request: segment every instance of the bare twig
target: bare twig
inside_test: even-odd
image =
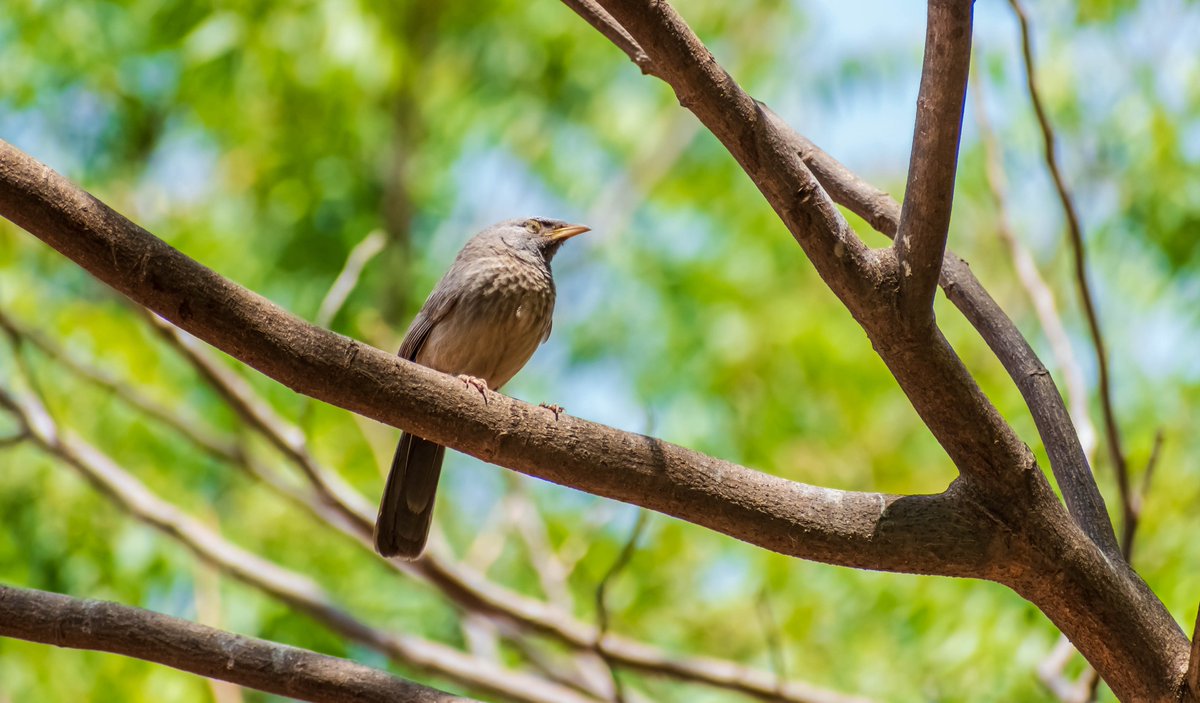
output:
[[[613,686],[613,700],[617,703],[626,703],[626,696],[624,684],[618,674],[616,662],[606,654],[604,643],[605,637],[610,627],[611,616],[607,601],[608,589],[613,580],[630,562],[635,552],[638,541],[647,521],[647,512],[638,510],[638,516],[627,540],[611,566],[597,585],[595,597],[595,605],[597,616],[597,627],[595,645],[595,651],[608,664]]]
[[[550,543],[546,523],[537,507],[523,478],[513,475],[509,484],[509,493],[513,497],[511,519],[529,554],[532,563],[536,570],[542,592],[548,601],[569,612],[573,609],[574,603],[567,582],[569,573]]]
[[[933,315],[932,306],[940,275],[950,221],[971,49],[973,0],[929,0],[925,49],[906,190],[894,245],[900,269],[901,308],[908,320],[917,325],[929,324]]]
[[[1063,375],[1070,414],[1078,431],[1079,442],[1090,466],[1094,457],[1096,432],[1087,403],[1088,395],[1082,369],[1056,305],[1054,292],[1041,274],[1029,249],[1023,245],[1012,230],[1008,212],[1007,186],[999,142],[988,117],[981,82],[973,70],[974,84],[973,90],[975,113],[985,154],[985,174],[996,211],[996,232],[1009,250],[1018,280],[1027,294],[1049,343],[1059,370]]]
[[[342,269],[319,306],[315,319],[316,324],[323,327],[329,327],[351,293],[357,285],[362,272],[371,259],[382,251],[386,243],[386,237],[381,230],[373,230],[350,251]]]
[[[334,472],[321,466],[309,452],[303,431],[280,416],[236,373],[216,359],[204,344],[157,316],[147,313],[145,317],[166,341],[184,357],[221,396],[231,408],[296,466],[316,490],[323,501],[343,514],[344,518],[353,524],[359,524],[361,515],[370,514],[371,509],[366,501]]]
[[[1200,698],[1200,607],[1198,607],[1197,617],[1193,628],[1187,673],[1185,679],[1186,685],[1192,697]]]
[[[1134,499],[1136,513],[1140,516],[1147,496],[1148,496],[1152,480],[1160,460],[1162,447],[1164,440],[1164,431],[1160,428],[1155,434],[1151,451],[1142,474],[1142,480],[1138,491]]]
[[[316,582],[226,541],[223,537],[157,495],[101,451],[60,428],[38,400],[30,397],[21,398],[0,388],[0,404],[14,414],[30,432],[33,440],[40,448],[79,472],[84,478],[131,515],[184,544],[199,557],[245,583],[263,591],[311,617],[342,636],[383,653],[400,662],[445,676],[471,687],[527,703],[583,702],[596,700],[524,673],[510,670],[439,643],[408,635],[396,635],[370,626],[338,607]]]
[[[565,4],[611,42],[629,56],[633,63],[639,67],[644,74],[655,75],[655,69],[651,60],[626,30],[613,20],[610,14],[593,0],[561,0]]]
[[[1085,242],[1079,215],[1058,163],[1056,135],[1040,96],[1036,76],[1029,19],[1020,0],[1009,0],[1010,5],[1019,22],[1026,80],[1030,97],[1042,135],[1045,160],[1065,215],[1068,233],[1071,244],[1077,286],[1095,351],[1098,370],[1102,413],[1108,450],[1112,461],[1120,493],[1123,518],[1121,534],[1122,553],[1128,554],[1136,529],[1137,516],[1133,503],[1128,466],[1115,413],[1107,351],[1088,277]]]
[[[1077,679],[1072,679],[1066,675],[1065,669],[1077,651],[1066,637],[1060,636],[1052,652],[1039,665],[1037,670],[1039,681],[1062,703],[1087,703],[1091,696],[1092,680],[1098,678],[1094,669],[1090,667]]]
[[[179,416],[176,408],[150,400],[134,388],[73,359],[44,336],[13,320],[0,309],[0,322],[70,370],[111,390],[120,400],[161,421],[220,460],[241,468],[298,507],[352,538],[366,551],[374,554],[370,539],[372,514],[361,496],[335,509],[327,500],[281,481],[276,472],[256,464],[248,452],[215,436],[192,419]],[[496,618],[554,638],[582,653],[594,655],[595,629],[571,617],[569,608],[561,609],[528,598],[489,581],[465,565],[452,565],[435,549],[417,563],[386,562],[392,567],[410,576],[435,585],[465,613]],[[676,657],[639,642],[609,634],[604,637],[609,656],[626,668],[794,703],[862,703],[863,699],[847,697],[798,682],[789,682],[783,692],[776,694],[771,676],[721,659]],[[235,374],[208,376],[222,398],[255,393],[247,385],[238,390],[223,387],[223,383],[241,381]],[[594,686],[597,674],[587,660],[579,661],[580,675]],[[261,424],[263,432],[288,432],[285,422]],[[183,358],[192,362],[210,354],[204,348],[195,348]],[[309,468],[324,477],[329,470],[312,459]],[[23,429],[11,438],[15,442],[30,438]],[[273,446],[287,441],[282,437],[268,439]],[[608,681],[607,667],[601,663],[604,680]]]
[[[510,532],[513,514],[513,500],[510,492],[506,492],[489,511],[475,537],[460,559],[472,569],[486,576],[494,563],[500,558],[507,543]]]
[[[81,378],[102,388],[147,417],[166,426],[215,458],[237,464],[241,463],[244,458],[243,453],[234,443],[227,442],[197,418],[185,417],[177,410],[155,400],[135,387],[118,379],[113,375],[80,361],[45,335],[12,317],[8,312],[0,307],[0,326],[13,338],[28,342],[46,356]]]
[[[786,679],[786,663],[782,635],[770,601],[770,594],[765,586],[760,589],[756,604],[756,608],[762,627],[772,667],[781,688],[785,685]]]
[[[0,635],[62,647],[103,651],[133,657],[290,698],[325,703],[377,702],[382,703],[448,703],[468,699],[441,692],[363,665],[306,650],[239,635],[162,614],[105,601],[81,600],[53,593],[0,585]]]

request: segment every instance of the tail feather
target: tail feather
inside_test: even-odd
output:
[[[445,447],[405,432],[401,436],[387,480],[376,523],[374,536],[376,549],[382,556],[415,559],[422,553],[429,534],[437,485],[445,452]]]

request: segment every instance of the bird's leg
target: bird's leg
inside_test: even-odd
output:
[[[545,408],[553,413],[557,422],[561,413],[565,412],[564,408],[557,404],[550,404],[543,402],[539,403],[539,407]]]
[[[484,400],[485,404],[487,403],[487,397],[486,392],[490,390],[487,381],[483,379],[465,374],[459,374],[458,379],[468,386],[474,388],[479,391]]]

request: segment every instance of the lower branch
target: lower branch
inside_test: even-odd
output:
[[[295,699],[323,703],[447,703],[469,701],[353,662],[264,640],[246,637],[177,618],[110,602],[77,599],[53,593],[0,585],[0,635],[54,646],[103,651],[141,659],[204,676]]]

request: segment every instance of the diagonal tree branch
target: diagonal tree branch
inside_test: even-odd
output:
[[[1043,139],[1045,161],[1065,215],[1077,285],[1095,352],[1098,370],[1102,416],[1104,421],[1106,443],[1119,487],[1123,517],[1121,535],[1122,552],[1127,554],[1136,531],[1138,516],[1134,505],[1127,459],[1123,450],[1119,426],[1116,419],[1107,351],[1088,277],[1085,241],[1079,215],[1058,163],[1055,132],[1041,99],[1037,84],[1029,18],[1019,0],[1008,1],[1019,22],[1026,83]]]
[[[913,324],[928,324],[933,318],[933,301],[939,278],[949,230],[971,50],[973,0],[929,0],[924,57],[906,190],[894,245],[900,270],[902,312]]]
[[[370,626],[335,604],[330,596],[314,581],[227,541],[221,535],[160,497],[106,454],[58,426],[39,400],[31,397],[20,397],[0,387],[0,406],[11,412],[28,431],[33,444],[68,465],[113,502],[134,517],[178,541],[213,566],[304,613],[340,635],[382,653],[399,662],[442,675],[470,687],[524,703],[596,703],[594,699],[533,676],[499,666],[440,643],[409,635],[398,635]]]
[[[598,638],[595,628],[573,617],[568,610],[535,600],[487,580],[485,575],[462,564],[455,564],[433,549],[417,562],[388,562],[399,571],[433,585],[465,612],[500,618],[530,631],[549,636],[583,653],[591,653]],[[334,506],[330,504],[330,493],[319,488],[334,484],[331,471],[317,462],[301,444],[297,447],[301,455],[288,455],[302,470],[315,491],[310,495],[284,483],[263,467],[255,465],[243,449],[216,441],[215,449],[205,446],[205,434],[193,435],[197,423],[173,416],[171,409],[143,400],[126,385],[112,382],[116,393],[153,417],[158,417],[219,459],[240,466],[289,501],[358,542],[367,552],[374,554],[371,538],[374,514],[363,498],[348,487],[337,494],[350,501]],[[757,697],[794,703],[865,703],[866,699],[849,696],[798,681],[785,682],[782,689],[770,674],[720,659],[674,655],[639,641],[608,633],[601,640],[606,655],[622,666],[653,675],[669,677],[737,691]],[[164,338],[192,364],[231,408],[278,448],[300,432],[269,409],[249,385],[235,373],[208,373],[221,367],[211,352],[152,315],[145,318],[164,333]],[[31,340],[49,356],[68,364],[65,354],[48,340],[12,320],[0,308],[0,324]],[[88,379],[108,378],[87,367],[68,366]],[[252,421],[246,416],[254,411],[259,421]]]
[[[815,560],[865,568],[986,576],[994,566],[982,545],[995,537],[961,501],[961,487],[938,496],[897,496],[839,491],[786,481],[651,438],[609,428],[490,393],[486,402],[447,376],[302,321],[267,300],[224,279],[149,234],[35,160],[0,141],[0,211],[129,297],[299,392],[419,434],[488,461],[554,482],[673,515],[776,551]]]
[[[647,75],[656,75],[653,63],[627,31],[613,20],[610,14],[594,0],[562,0],[566,5],[615,45],[628,55],[633,62]]]
[[[978,332],[1003,365],[1025,400],[1046,449],[1054,475],[1070,512],[1081,528],[1108,556],[1119,558],[1121,553],[1104,500],[1093,477],[1089,461],[1067,408],[1051,376],[1032,347],[1013,321],[981,284],[964,260],[948,250],[943,260],[941,284],[947,297]],[[836,201],[866,220],[884,235],[894,236],[899,225],[900,206],[894,199],[859,178],[843,165],[800,135],[790,131],[790,142]]]
[[[1120,556],[1118,543],[1102,497],[1092,476],[1090,466],[1057,387],[1032,348],[1013,322],[981,285],[964,260],[948,251],[943,259],[941,284],[948,297],[978,331],[1002,363],[1026,400],[1048,453],[1052,469],[1072,516],[1088,536],[1110,556]],[[789,150],[800,158],[833,200],[861,217],[880,233],[893,238],[899,227],[900,205],[886,193],[873,187],[799,133],[763,104],[759,104],[787,144]],[[618,45],[635,63],[646,54],[636,43],[631,49]],[[651,75],[662,75],[651,59]]]
[[[497,585],[463,565],[453,564],[434,552],[417,562],[388,562],[391,566],[408,575],[433,585],[466,613],[499,620],[555,639],[583,653],[594,654],[598,639],[606,657],[629,669],[736,691],[761,698],[796,703],[868,703],[867,699],[841,694],[798,681],[779,683],[769,674],[720,659],[672,655],[644,643],[609,633],[600,636],[596,628],[577,620],[568,612]],[[331,507],[328,500],[284,484],[263,468],[247,465],[243,468],[288,500],[353,539],[369,554],[374,555],[369,508]],[[30,340],[51,358],[64,364],[87,379],[107,381],[102,387],[113,389],[124,401],[133,389],[70,359],[55,344],[17,322],[0,309],[0,324],[20,341]],[[170,415],[175,411],[143,399],[146,412],[165,420],[171,428],[183,428],[182,436],[197,444],[198,438],[190,433],[196,424]],[[218,449],[210,450],[217,459],[235,464],[249,462],[248,453],[215,440]],[[236,385],[233,394],[227,388],[216,388],[222,396],[245,397],[254,394],[249,385]],[[279,420],[262,426],[269,432],[288,436],[289,428]],[[193,348],[188,360],[206,356],[205,350]],[[15,442],[33,438],[26,430],[13,438]],[[223,382],[242,382],[235,374],[220,377]],[[310,468],[325,475],[330,472],[314,462]],[[346,520],[346,514],[357,515],[351,523]],[[352,505],[363,503],[359,498]]]
[[[1182,676],[1179,653],[1187,640],[1160,602],[1120,560],[1109,560],[1071,524],[1027,449],[995,410],[936,327],[916,333],[895,323],[896,262],[893,253],[869,251],[857,238],[767,114],[725,72],[667,3],[606,0],[602,6],[641,44],[681,98],[728,148],[767,198],[831,288],[854,314],[925,422],[965,476],[941,496],[897,497],[839,492],[778,480],[653,439],[619,432],[566,416],[551,420],[540,410],[492,393],[487,404],[443,376],[300,321],[194,263],[12,147],[0,147],[0,212],[68,255],[104,281],[290,387],[511,468],[677,516],[791,555],[851,566],[941,573],[958,570],[1003,581],[1037,604],[1106,674],[1117,695],[1158,700],[1176,689]]]
[[[1118,696],[1158,700],[1174,694],[1181,676],[1179,651],[1186,639],[1159,600],[1121,559],[1107,521],[1097,509],[1104,505],[1095,486],[1083,486],[1080,523],[1093,529],[1090,542],[1063,521],[1059,503],[1049,493],[1032,457],[976,386],[935,327],[927,337],[897,326],[889,313],[899,306],[887,295],[896,260],[860,256],[835,233],[845,222],[824,215],[824,192],[810,182],[811,173],[789,160],[798,153],[788,133],[762,117],[768,112],[747,110],[745,95],[667,2],[642,3],[635,0],[600,0],[607,11],[636,40],[680,99],[718,137],[764,194],[827,283],[858,320],[922,418],[968,480],[986,485],[981,497],[1003,524],[1019,525],[1043,564],[1026,573],[1030,581],[1014,584],[1017,591],[1037,604],[1103,672]],[[966,301],[980,306],[963,312],[987,336],[1011,324],[987,294],[972,296]],[[1014,347],[998,353],[1015,379],[1023,372],[1046,373],[1034,356],[1023,357],[1021,347],[1029,344],[1018,335],[997,338]],[[1053,395],[1051,413],[1060,415],[1047,428],[1064,433],[1067,450],[1079,447],[1057,391],[1051,384],[1036,389]],[[1081,451],[1070,478],[1086,483],[1086,461]],[[860,276],[871,282],[869,292],[856,287]],[[943,280],[947,291],[960,287],[960,280]],[[1106,604],[1095,597],[1102,593],[1114,599]],[[1006,482],[1019,476],[1020,488]],[[1026,362],[1026,368],[1015,369],[1013,362]]]
[[[1054,359],[1063,376],[1071,418],[1078,429],[1079,443],[1090,464],[1094,457],[1096,434],[1087,403],[1088,394],[1081,367],[1056,304],[1054,292],[1039,270],[1033,256],[1012,231],[1010,220],[1006,180],[1000,144],[988,118],[982,90],[982,82],[973,71],[974,110],[984,152],[986,181],[996,212],[996,233],[1008,249],[1018,281],[1025,290],[1050,345]]]
[[[357,663],[264,640],[241,636],[178,618],[105,601],[83,600],[57,594],[0,584],[0,635],[56,646],[103,651],[141,659],[289,698],[320,703],[449,703],[469,700],[417,684]]]
[[[602,0],[601,5],[637,40],[679,99],[721,141],[762,192],[830,288],[855,317],[921,417],[963,475],[1008,491],[1035,459],[994,408],[935,325],[915,328],[897,321],[898,272],[893,251],[871,251],[858,239],[767,112],[732,79],[678,14],[665,2],[646,3],[633,0]]]

